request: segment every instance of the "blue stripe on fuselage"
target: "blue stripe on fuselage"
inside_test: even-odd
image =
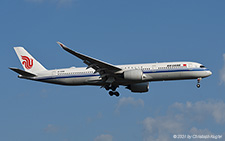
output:
[[[165,70],[157,70],[143,71],[144,74],[153,73],[161,73],[176,72],[184,72],[191,71],[189,72],[194,71],[209,71],[209,69],[205,69],[200,68],[196,69],[179,69],[167,70],[169,69]],[[76,75],[60,76],[54,77],[54,76],[36,79],[41,81],[55,79],[72,78],[87,77],[92,77],[101,76],[98,74],[89,74],[85,75]]]
[[[37,79],[38,80],[42,81],[45,80],[57,79],[70,78],[75,78],[86,77],[90,77],[101,76],[98,74],[94,75],[96,74],[90,74],[86,75],[76,75],[62,76],[53,77],[55,76],[51,77],[49,77]]]

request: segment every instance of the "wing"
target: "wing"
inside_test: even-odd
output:
[[[87,69],[90,68],[92,68],[101,75],[102,78],[108,76],[114,75],[117,72],[122,70],[122,69],[117,67],[113,65],[102,61],[88,56],[72,50],[71,49],[67,47],[63,44],[59,42],[57,42],[63,49],[77,57],[81,59],[84,63],[88,65]]]

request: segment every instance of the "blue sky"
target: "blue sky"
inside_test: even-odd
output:
[[[207,134],[222,135],[225,139],[225,98],[224,94],[225,88],[225,10],[225,2],[221,0],[214,1],[208,0],[182,0],[153,1],[147,0],[138,1],[132,0],[112,0],[19,0],[15,1],[3,0],[0,6],[0,35],[2,50],[1,59],[3,80],[1,84],[0,105],[0,140],[15,141],[47,141],[51,140],[58,141],[90,140],[97,141],[121,141],[128,140],[132,141],[141,140],[145,141],[156,140],[173,140],[173,135],[183,134],[187,135],[200,134],[209,135]],[[88,55],[113,64],[150,63],[172,61],[194,61],[202,63],[214,73],[211,77],[202,80],[200,89],[196,88],[196,80],[165,82],[150,82],[150,91],[145,94],[133,94],[122,86],[118,90],[122,95],[118,98],[109,96],[105,90],[98,87],[89,86],[71,87],[61,86],[18,79],[16,74],[7,68],[14,67],[22,68],[13,49],[14,46],[23,46],[39,61],[48,69],[85,66],[81,61],[63,50],[55,42],[60,41],[73,49]]]

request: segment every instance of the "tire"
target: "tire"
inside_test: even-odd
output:
[[[118,97],[120,94],[117,92],[115,92],[115,95]]]
[[[198,87],[196,88],[200,88],[200,84],[195,85]]]
[[[113,96],[114,94],[111,90],[109,93],[110,96]]]

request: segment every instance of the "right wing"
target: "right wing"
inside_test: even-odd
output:
[[[81,59],[84,63],[88,65],[87,69],[90,68],[92,68],[101,75],[102,78],[107,76],[111,76],[115,75],[115,73],[122,70],[122,69],[117,67],[113,65],[102,61],[88,56],[72,50],[71,49],[67,47],[63,44],[59,42],[57,42],[63,49],[77,57]]]

